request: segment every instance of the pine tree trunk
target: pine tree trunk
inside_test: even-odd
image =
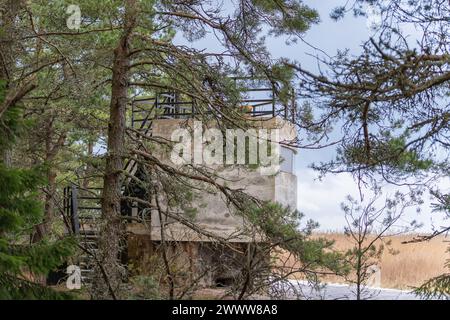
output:
[[[8,68],[11,64],[11,53],[13,44],[13,40],[11,36],[13,28],[13,23],[17,10],[17,6],[12,2],[14,1],[9,0],[4,4],[5,8],[0,20],[0,81],[5,82],[2,84],[6,90],[8,90],[10,81],[9,76],[9,70]],[[7,147],[0,150],[0,160],[3,165],[10,167],[12,160],[12,154],[10,149]],[[0,104],[0,121],[2,116],[6,111]],[[8,91],[6,91],[5,98],[6,98]]]
[[[136,0],[127,0],[125,9],[124,32],[114,52],[110,113],[108,128],[108,138],[106,162],[102,200],[102,214],[103,222],[99,243],[99,252],[101,267],[94,281],[93,294],[96,299],[118,298],[123,272],[119,259],[123,228],[121,216],[121,194],[122,172],[124,165],[124,144],[125,140],[127,95],[128,89],[128,77],[130,45],[131,34],[136,22]]]

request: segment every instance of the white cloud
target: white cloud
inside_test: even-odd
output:
[[[357,191],[354,181],[350,175],[331,175],[326,177],[322,180],[317,180],[317,173],[310,169],[301,169],[297,171],[298,183],[298,208],[301,212],[305,213],[307,217],[319,222],[321,230],[333,230],[340,229],[345,225],[345,221],[340,209],[340,204],[348,194],[355,194]]]
[[[307,218],[319,222],[321,231],[333,231],[342,230],[346,223],[340,204],[344,201],[348,194],[355,198],[359,198],[359,191],[357,186],[350,174],[329,175],[320,180],[317,179],[318,174],[310,168],[302,168],[296,171],[298,182],[298,209],[305,214]],[[424,195],[424,204],[420,206],[421,212],[417,213],[415,207],[411,208],[406,211],[403,219],[405,223],[415,220],[424,224],[420,231],[427,232],[433,230],[433,227],[438,227],[448,225],[449,221],[444,221],[444,215],[439,213],[433,213],[430,208],[431,200],[429,195]],[[400,188],[390,185],[383,189],[384,196],[392,195]],[[450,189],[450,179],[445,180],[436,185],[444,190]],[[364,193],[366,197],[371,193],[365,189]]]

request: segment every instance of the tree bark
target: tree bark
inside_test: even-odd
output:
[[[27,82],[19,84],[14,82],[13,72],[16,65],[15,60],[16,53],[15,50],[15,46],[18,41],[17,36],[15,21],[20,11],[25,5],[25,1],[21,0],[9,0],[4,1],[0,18],[0,80],[5,81],[4,86],[6,88],[4,101],[0,105],[0,120],[4,115],[8,109],[20,102],[23,97],[36,88],[33,77]]]
[[[10,81],[11,52],[13,45],[13,40],[10,34],[13,34],[14,23],[14,18],[18,9],[11,0],[5,3],[4,12],[1,12],[0,27],[0,85],[2,85],[5,92],[4,100],[0,106],[0,121],[6,109],[3,105],[6,101],[9,93]],[[5,149],[0,149],[0,160],[3,165],[10,167],[11,165],[11,151],[7,145]]]
[[[54,216],[55,206],[55,200],[54,196],[57,190],[56,180],[57,176],[57,171],[55,167],[55,160],[62,147],[63,147],[67,136],[65,131],[59,134],[59,136],[54,142],[55,136],[55,131],[54,126],[55,116],[50,114],[45,127],[45,163],[47,167],[46,175],[47,179],[47,185],[44,197],[44,218],[42,223],[36,226],[32,238],[32,242],[34,243],[39,241],[49,234]]]
[[[114,52],[112,83],[109,121],[108,126],[108,139],[103,191],[101,204],[103,221],[99,243],[99,255],[105,272],[105,276],[98,276],[94,278],[93,295],[98,299],[117,298],[123,277],[123,270],[119,259],[123,229],[121,218],[121,196],[122,172],[124,165],[124,144],[125,140],[127,95],[129,86],[128,75],[130,60],[129,56],[132,33],[136,23],[136,0],[127,0],[125,6],[124,31]]]

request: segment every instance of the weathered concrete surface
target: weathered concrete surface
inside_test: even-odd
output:
[[[297,176],[293,174],[285,172],[280,172],[275,176],[274,187],[274,196],[273,201],[280,203],[293,209],[297,209]]]
[[[207,241],[211,240],[208,234],[225,238],[231,242],[246,242],[251,240],[245,235],[243,218],[233,213],[229,207],[224,195],[219,192],[215,194],[204,192],[196,192],[196,199],[191,205],[197,209],[197,213],[192,220],[206,234],[200,234],[169,218],[170,224],[165,228],[167,240],[184,241]],[[250,169],[244,166],[234,165],[227,167],[219,166],[211,167],[217,171],[218,175],[217,182],[228,186],[234,189],[242,189],[248,194],[261,200],[278,202],[293,209],[297,208],[297,178],[293,173],[281,172],[275,175],[262,175],[259,169]],[[171,140],[172,132],[182,127],[193,128],[193,120],[169,119],[154,120],[152,127],[152,136],[164,139]],[[296,130],[290,123],[278,118],[262,121],[253,121],[256,127],[267,129],[278,128],[280,133],[279,137],[280,141],[292,141],[296,136]],[[151,225],[147,226],[140,224],[128,224],[128,231],[137,234],[147,234],[151,231],[151,238],[157,241],[161,239],[159,217],[156,211],[151,213]],[[166,163],[171,163],[168,150],[157,150],[157,158]],[[198,183],[199,188],[206,186]]]

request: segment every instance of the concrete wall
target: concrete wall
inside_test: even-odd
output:
[[[232,188],[241,189],[260,200],[275,201],[295,209],[297,205],[297,178],[293,173],[281,172],[275,175],[262,175],[258,169],[252,170],[242,166],[224,167],[215,166],[220,178],[216,179],[220,183],[225,183]],[[223,195],[219,193],[214,195],[203,192],[197,192],[198,198],[192,205],[199,210],[193,221],[200,228],[215,235],[228,238],[230,242],[245,242],[249,240],[244,236],[239,234],[243,227],[243,219],[231,212]],[[159,137],[170,140],[173,130],[181,127],[192,128],[193,120],[165,119],[154,120],[152,133],[153,137]],[[184,227],[178,223],[173,223],[166,230],[166,240],[191,241],[209,241],[208,236],[200,235]],[[297,135],[294,127],[284,120],[276,118],[265,121],[257,121],[254,125],[264,128],[280,128],[280,140],[293,140]],[[142,235],[147,234],[151,231],[151,239],[160,241],[159,217],[155,211],[151,219],[151,227],[140,224],[128,224],[129,231]],[[166,163],[170,161],[167,150],[160,150],[158,156],[160,160]]]

